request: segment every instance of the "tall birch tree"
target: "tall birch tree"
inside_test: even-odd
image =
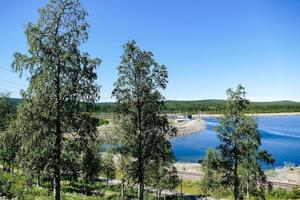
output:
[[[116,98],[117,104],[117,111],[120,121],[120,126],[123,134],[121,144],[121,154],[130,160],[127,170],[130,176],[138,185],[138,199],[142,200],[143,196],[146,177],[146,169],[149,163],[157,161],[162,162],[158,159],[170,158],[168,155],[172,154],[170,142],[166,138],[176,132],[169,124],[165,116],[161,114],[164,103],[164,98],[160,92],[167,87],[167,82],[168,74],[166,66],[158,64],[154,59],[151,52],[142,50],[137,46],[135,41],[129,41],[124,46],[124,52],[121,58],[121,62],[118,68],[118,78],[114,85],[112,96]]]
[[[23,139],[22,152],[25,162],[32,169],[37,169],[41,170],[46,169],[48,173],[53,175],[54,185],[54,195],[56,200],[60,200],[61,156],[65,142],[71,139],[77,140],[83,142],[87,141],[95,133],[96,120],[92,118],[89,114],[80,112],[80,105],[83,101],[88,104],[93,104],[99,97],[99,87],[94,83],[97,78],[96,67],[100,64],[100,60],[91,58],[87,52],[82,52],[80,46],[87,41],[88,35],[89,25],[86,20],[87,14],[78,0],[50,0],[48,4],[39,10],[39,20],[35,23],[28,23],[25,28],[25,34],[27,39],[28,49],[28,54],[15,53],[12,67],[22,75],[23,70],[28,70],[30,74],[29,81],[29,86],[27,90],[22,92],[22,103],[18,111],[18,126]]]

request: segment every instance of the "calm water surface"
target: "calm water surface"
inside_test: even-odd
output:
[[[261,141],[262,143],[261,149],[267,150],[273,157],[276,161],[275,163],[275,167],[283,166],[285,162],[290,162],[300,166],[300,116],[273,116],[271,117],[259,117],[255,119],[257,119],[259,131],[262,137]],[[219,144],[216,133],[213,128],[218,124],[218,120],[214,118],[206,118],[206,128],[200,132],[184,136],[177,137],[171,140],[173,150],[176,160],[180,162],[196,162],[204,157],[207,148],[211,147],[215,147]]]

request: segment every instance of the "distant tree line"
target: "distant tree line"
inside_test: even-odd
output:
[[[226,109],[226,100],[202,100],[198,101],[166,101],[164,106],[163,112],[167,114],[169,113],[174,114],[178,113],[189,114],[197,114],[200,112],[211,114],[216,114],[223,113]],[[290,112],[300,112],[300,102],[284,101],[276,101],[274,102],[251,102],[247,111],[247,113],[269,113]],[[95,106],[95,112],[111,113],[115,111],[116,107],[115,103],[97,103]]]

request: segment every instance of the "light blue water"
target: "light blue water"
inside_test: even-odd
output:
[[[262,144],[261,149],[266,150],[271,153],[273,157],[276,161],[274,165],[276,167],[283,166],[285,162],[290,162],[300,166],[300,116],[275,116],[273,117],[258,117],[257,119],[259,131],[261,135],[261,140]],[[204,157],[207,148],[212,147],[218,146],[219,142],[216,134],[213,129],[218,124],[218,120],[214,118],[206,118],[206,127],[203,131],[185,136],[176,137],[171,140],[173,150],[175,157],[178,162],[196,162]]]

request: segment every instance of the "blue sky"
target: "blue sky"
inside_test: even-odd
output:
[[[163,1],[159,0],[144,1],[136,0],[81,0],[82,3],[89,13],[88,20],[91,26],[89,42],[83,47],[93,56],[101,58],[103,62],[97,71],[99,78],[98,82],[102,85],[101,96],[101,101],[112,101],[111,96],[112,87],[117,75],[116,68],[119,64],[122,51],[121,45],[128,40],[135,39],[141,48],[153,51],[156,61],[167,66],[169,71],[169,84],[164,94],[167,99],[179,99],[190,100],[199,99],[226,98],[225,92],[227,88],[236,87],[240,82],[246,87],[249,99],[255,101],[280,100],[300,100],[300,0],[247,0],[243,1],[235,0],[167,0]],[[13,59],[12,54],[17,51],[25,53],[27,48],[24,33],[24,26],[30,21],[35,22],[38,16],[37,9],[46,4],[47,0],[2,0],[0,7],[0,22],[1,26],[0,49],[0,91],[11,92],[11,96],[18,97],[20,88],[27,88],[26,78],[18,79],[18,75],[4,69],[9,69]]]

